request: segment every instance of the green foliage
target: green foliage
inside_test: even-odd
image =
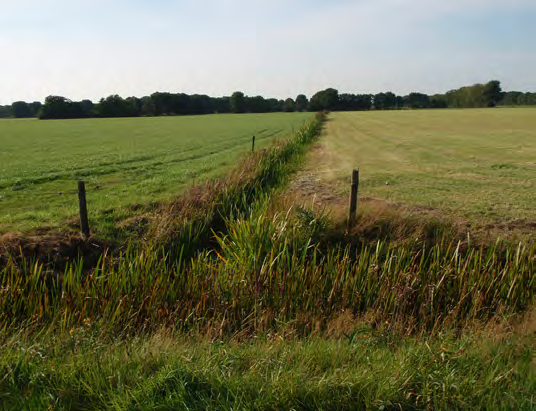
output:
[[[295,101],[291,98],[287,98],[284,103],[283,107],[283,111],[286,112],[292,112],[296,111],[296,105]]]
[[[232,94],[230,100],[230,108],[232,113],[244,113],[245,111],[245,98],[244,93],[237,91]]]
[[[13,116],[12,107],[10,106],[1,106],[0,104],[0,118],[8,118]]]
[[[390,92],[380,93],[376,94],[373,98],[373,105],[376,110],[380,110],[393,109],[398,107],[398,102],[397,97],[394,93]]]
[[[318,92],[312,96],[309,102],[309,111],[334,110],[337,106],[339,102],[339,95],[337,89],[329,88]]]
[[[74,263],[58,274],[36,263],[10,261],[0,272],[0,325],[9,330],[31,322],[33,329],[50,326],[65,330],[82,324],[88,319],[104,331],[136,333],[168,326],[181,331],[201,330],[207,327],[219,327],[226,333],[242,332],[255,333],[278,329],[281,324],[293,323],[293,329],[302,334],[309,334],[317,323],[323,323],[345,311],[356,315],[372,312],[382,321],[398,322],[416,330],[438,330],[443,326],[459,326],[478,320],[487,320],[497,315],[509,315],[529,309],[534,303],[536,284],[534,276],[535,248],[528,246],[513,248],[499,244],[489,248],[467,248],[459,244],[444,243],[431,247],[396,247],[384,242],[364,246],[358,250],[342,245],[330,245],[327,249],[289,215],[270,216],[265,211],[240,218],[226,220],[224,234],[216,234],[217,247],[212,251],[203,251],[189,259],[178,249],[174,254],[163,249],[129,249],[121,259],[104,256],[96,268],[83,274],[81,264]]]
[[[405,99],[405,105],[409,108],[416,109],[429,108],[431,105],[430,99],[428,95],[421,93],[410,93]]]
[[[124,99],[118,95],[111,95],[104,99],[104,98],[100,100],[96,113],[100,117],[135,117],[139,115],[141,107],[141,105],[138,105],[137,99],[133,98]]]
[[[338,100],[337,110],[342,111],[351,111],[370,110],[372,107],[373,96],[369,94],[358,95],[345,93],[339,96],[339,102]]]
[[[295,106],[296,111],[300,112],[306,110],[309,102],[306,96],[302,94],[301,94],[297,96],[295,101],[296,107]]]
[[[503,95],[500,83],[500,81],[496,80],[492,80],[484,85],[483,95],[488,107],[494,107],[503,99]]]
[[[45,103],[41,109],[39,115],[39,119],[68,119],[89,117],[93,117],[93,103],[88,100],[84,100],[81,102],[74,102],[64,97],[58,96],[49,96],[45,99]]]
[[[24,118],[37,117],[41,104],[37,102],[29,104],[23,101],[19,101],[12,103],[11,108],[13,117],[20,118]]]
[[[525,93],[517,91],[510,92],[504,93],[504,98],[499,104],[505,106],[532,106],[536,105],[536,93],[532,93],[528,92]]]
[[[475,84],[471,86],[467,86],[456,90],[452,90],[446,93],[446,100],[449,107],[462,108],[493,107],[501,101],[503,96],[500,84],[498,80],[493,80],[485,84]]]

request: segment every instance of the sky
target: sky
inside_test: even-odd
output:
[[[341,92],[372,93],[391,91],[401,95],[416,91],[434,94],[467,85],[497,79],[501,81],[504,90],[536,91],[536,0],[162,0],[96,0],[88,1],[58,0],[0,0],[0,104],[9,104],[14,101],[43,101],[47,95],[60,95],[74,100],[89,99],[95,101],[112,94],[140,97],[158,91],[207,94],[213,96],[229,95],[238,90],[248,95],[283,98],[303,93],[309,96],[322,89],[333,86]]]

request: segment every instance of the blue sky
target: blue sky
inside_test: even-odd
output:
[[[87,98],[94,100],[112,94],[140,96],[160,91],[229,95],[237,89],[249,95],[259,94],[284,98],[302,93],[310,94],[327,87],[357,93],[387,91],[403,94],[415,91],[430,93],[442,92],[465,85],[499,78],[506,90],[536,91],[536,0],[188,0],[93,0],[89,2],[66,0],[0,0],[0,105],[17,100],[43,100],[49,94],[62,95],[76,100]]]

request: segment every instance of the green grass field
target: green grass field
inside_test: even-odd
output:
[[[131,213],[129,206],[160,201],[178,194],[193,182],[222,175],[227,170],[237,165],[243,155],[251,150],[251,137],[256,134],[256,147],[260,149],[283,137],[312,116],[308,113],[287,114],[286,113],[254,115],[217,115],[176,117],[42,121],[34,120],[0,120],[0,233],[12,230],[28,230],[45,227],[64,228],[65,220],[77,215],[77,180],[83,179],[87,182],[89,215],[97,229]]]
[[[339,191],[347,190],[351,169],[360,167],[360,195],[413,205],[431,207],[454,218],[467,219],[472,222],[485,224],[509,221],[516,219],[536,220],[536,109],[531,108],[497,109],[437,110],[332,113],[323,142],[324,149],[315,154],[310,166],[323,181],[336,186]]]

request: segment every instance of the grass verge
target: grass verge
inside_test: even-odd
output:
[[[90,409],[113,410],[186,409],[190,410],[355,409],[506,409],[529,410],[535,406],[536,376],[533,362],[534,341],[527,337],[504,334],[499,337],[479,337],[469,334],[458,337],[445,333],[434,338],[401,337],[385,331],[363,329],[351,336],[327,339],[319,337],[297,339],[291,336],[269,335],[245,342],[234,340],[210,340],[200,337],[173,337],[164,333],[126,341],[98,339],[87,327],[81,327],[64,336],[48,335],[28,341],[24,335],[16,335],[4,342],[0,354],[0,409]]]

